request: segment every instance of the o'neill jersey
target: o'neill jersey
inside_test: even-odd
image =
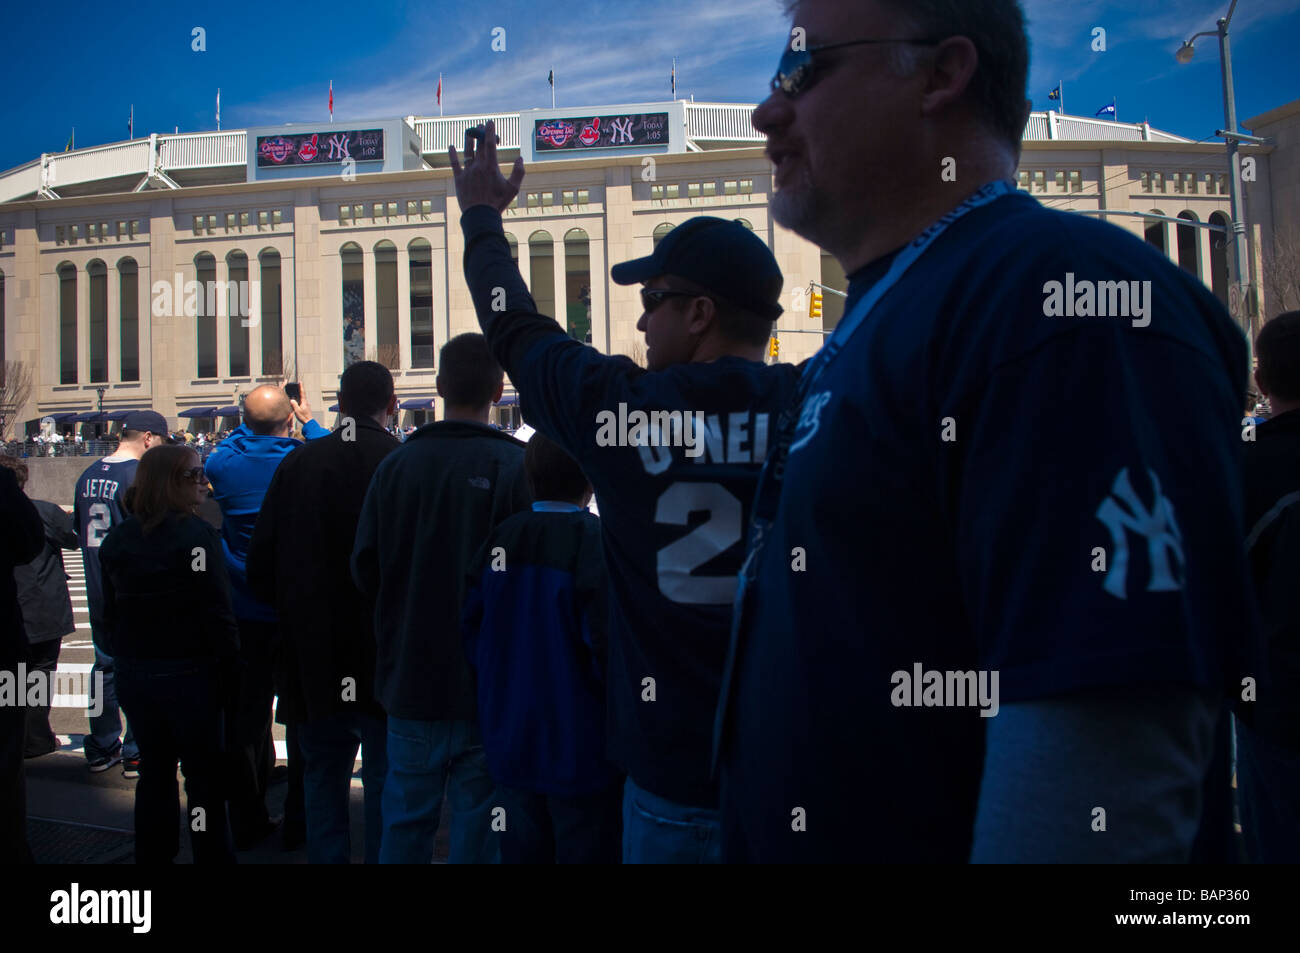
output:
[[[520,393],[522,414],[536,430],[562,445],[581,465],[600,501],[603,541],[611,594],[608,692],[610,757],[642,787],[671,801],[698,806],[717,805],[717,786],[710,781],[711,735],[751,501],[777,418],[795,396],[798,368],[730,357],[649,372],[624,357],[609,357],[569,337],[552,318],[540,315],[510,256],[498,213],[484,205],[467,210],[461,219],[466,238],[465,269],[481,324],[494,353]],[[505,310],[493,310],[494,288],[505,289]]]

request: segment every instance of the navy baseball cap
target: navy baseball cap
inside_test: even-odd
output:
[[[752,231],[738,222],[709,216],[699,216],[679,225],[662,238],[651,256],[618,264],[612,267],[611,276],[615,282],[624,285],[642,283],[659,276],[670,275],[689,280],[739,308],[775,322],[784,311],[779,302],[783,285],[783,276],[772,252]]]
[[[150,410],[142,410],[130,413],[123,419],[123,429],[132,431],[147,432],[166,438],[170,441],[170,435],[166,420],[161,414]]]

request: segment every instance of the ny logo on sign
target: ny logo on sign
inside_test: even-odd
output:
[[[1119,473],[1108,496],[1096,511],[1096,516],[1111,533],[1114,555],[1103,587],[1106,592],[1120,599],[1126,599],[1126,586],[1129,555],[1126,530],[1146,538],[1151,573],[1147,592],[1175,591],[1182,588],[1182,569],[1185,564],[1181,533],[1178,527],[1171,502],[1162,493],[1160,483],[1154,472],[1148,470],[1154,494],[1154,502],[1150,512],[1145,508],[1131,486],[1128,469],[1124,468]],[[1171,565],[1170,554],[1177,566]]]
[[[611,144],[616,145],[633,142],[632,126],[633,122],[632,117],[622,117],[611,119],[609,124],[613,131]]]

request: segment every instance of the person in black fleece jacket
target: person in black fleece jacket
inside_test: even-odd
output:
[[[480,723],[489,767],[506,808],[508,823],[501,840],[503,863],[616,863],[620,862],[622,775],[606,760],[605,687],[607,611],[606,578],[599,519],[586,510],[593,491],[578,463],[549,438],[534,434],[525,453],[525,467],[534,500],[530,512],[517,513],[498,526],[481,549],[470,572],[462,625],[469,664],[476,670]]]
[[[450,862],[495,862],[499,856],[498,834],[492,830],[495,787],[487,768],[478,728],[475,690],[462,647],[459,626],[465,575],[474,555],[495,525],[529,505],[523,467],[524,444],[487,424],[490,406],[501,397],[504,375],[480,334],[463,334],[452,339],[441,349],[436,387],[446,404],[446,419],[422,427],[379,465],[368,489],[358,524],[350,568],[357,587],[373,600],[376,643],[376,695],[388,718],[388,772],[383,789],[380,863],[431,863],[444,787],[451,805]]]
[[[192,847],[196,863],[233,863],[220,778],[224,736],[223,697],[238,657],[238,626],[231,606],[230,584],[217,531],[195,514],[207,487],[197,452],[185,446],[159,446],[145,452],[124,503],[132,515],[109,532],[98,552],[103,576],[106,627],[116,665],[120,702],[134,726],[142,757],[135,805],[136,863],[171,863],[178,851],[179,805],[176,777],[178,760],[185,777]]]

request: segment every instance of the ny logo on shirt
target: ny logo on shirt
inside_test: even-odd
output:
[[[1111,494],[1101,504],[1095,514],[1111,533],[1114,553],[1103,587],[1106,592],[1120,599],[1126,599],[1126,586],[1129,555],[1126,530],[1136,533],[1146,538],[1151,573],[1147,592],[1175,591],[1182,588],[1182,569],[1185,564],[1181,533],[1175,518],[1172,504],[1162,493],[1159,480],[1153,471],[1148,470],[1154,493],[1154,504],[1148,512],[1130,484],[1128,469],[1123,468],[1112,485]]]

